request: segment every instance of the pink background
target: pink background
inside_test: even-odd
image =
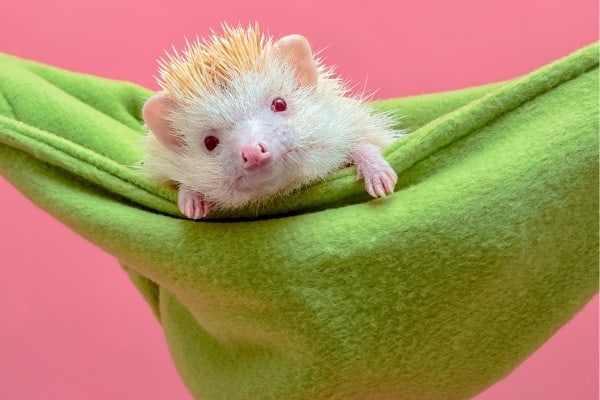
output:
[[[231,23],[257,21],[275,35],[297,32],[305,34],[342,75],[366,90],[380,89],[376,97],[391,97],[464,87],[518,76],[598,39],[598,8],[596,0],[529,0],[413,1],[409,2],[345,1],[215,1],[209,3],[183,0],[141,1],[106,0],[102,1],[19,0],[0,3],[0,51],[91,74],[133,81],[154,88],[155,59],[172,43],[180,47],[184,36],[204,35],[224,20]],[[2,253],[0,275],[0,399],[190,399],[172,365],[159,326],[114,259],[88,243],[33,206],[0,177],[0,249]],[[575,318],[509,376],[476,398],[480,400],[505,399],[598,399],[598,299],[597,295]]]

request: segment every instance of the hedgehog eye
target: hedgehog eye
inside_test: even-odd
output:
[[[272,100],[271,109],[274,112],[282,112],[286,110],[287,109],[287,105],[286,101],[282,98],[278,97]]]
[[[206,136],[204,139],[204,144],[207,150],[210,151],[214,150],[217,146],[219,144],[219,140],[217,137],[213,136]]]

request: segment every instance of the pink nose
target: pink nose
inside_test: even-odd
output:
[[[260,143],[256,142],[251,144],[246,145],[241,148],[241,155],[243,163],[242,166],[247,170],[251,171],[256,169],[265,164],[270,160],[271,156],[264,145]]]

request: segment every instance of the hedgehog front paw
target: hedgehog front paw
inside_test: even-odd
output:
[[[357,180],[364,179],[366,191],[373,197],[383,197],[394,192],[394,188],[397,181],[397,176],[394,170],[388,165],[382,165],[371,169],[371,167],[360,169],[357,174]]]
[[[394,192],[394,188],[397,182],[397,174],[383,157],[378,147],[368,144],[363,144],[353,153],[353,157],[357,170],[357,180],[364,179],[366,191],[373,197],[383,197]]]
[[[210,203],[206,201],[203,194],[189,189],[185,187],[180,187],[178,194],[178,206],[181,213],[191,219],[197,220],[205,217],[211,209]]]

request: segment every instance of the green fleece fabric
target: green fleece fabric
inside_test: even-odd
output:
[[[394,195],[372,201],[350,167],[262,209],[213,216],[211,220],[194,222],[178,215],[173,188],[144,178],[134,166],[140,157],[140,139],[146,132],[140,119],[140,108],[151,92],[132,84],[72,73],[5,55],[0,56],[0,172],[32,201],[120,261],[153,310],[163,328],[174,362],[190,391],[199,399],[468,399],[509,373],[577,312],[598,291],[598,47],[596,43],[516,80],[476,88],[379,102],[376,107],[402,115],[398,126],[411,129],[410,136],[386,148],[385,155],[400,176]]]

